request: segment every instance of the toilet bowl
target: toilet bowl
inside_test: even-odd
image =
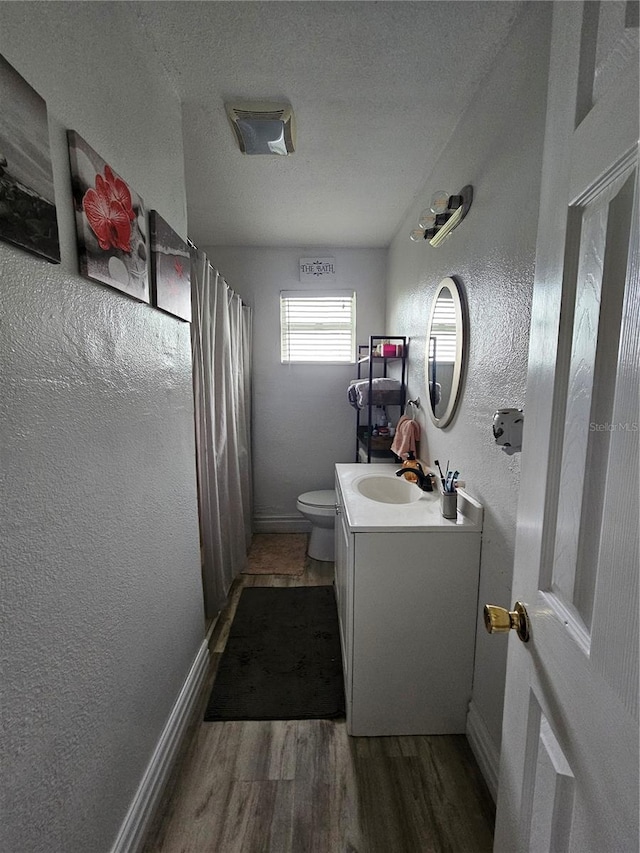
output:
[[[298,497],[296,506],[299,512],[307,518],[312,526],[308,549],[308,555],[316,560],[330,562],[334,561],[334,531],[336,496],[335,490],[322,490],[304,493]]]

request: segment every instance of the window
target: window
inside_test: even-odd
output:
[[[455,363],[457,347],[456,324],[456,307],[449,290],[445,289],[438,296],[433,314],[431,326],[431,338],[433,350],[437,346],[437,363]]]
[[[281,337],[281,363],[355,363],[355,293],[351,291],[282,291],[280,295]]]

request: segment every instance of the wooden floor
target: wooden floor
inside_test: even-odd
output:
[[[303,577],[241,576],[232,587],[227,607],[218,620],[211,641],[212,665],[200,706],[142,853],[487,853],[492,850],[494,813],[493,803],[464,736],[350,738],[344,721],[315,720],[260,722],[200,722],[242,587],[320,585],[333,582],[333,565],[308,559]]]

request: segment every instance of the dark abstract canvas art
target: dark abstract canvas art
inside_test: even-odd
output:
[[[93,280],[109,285],[143,302],[150,303],[145,211],[143,200],[130,187],[75,131],[68,131],[68,138],[80,268],[82,274]]]
[[[149,215],[153,301],[157,307],[189,323],[192,319],[191,308],[190,258],[187,244],[156,211],[150,210]]]
[[[0,56],[0,238],[55,263],[60,262],[60,254],[52,169],[50,156],[47,108],[44,100],[4,58]]]

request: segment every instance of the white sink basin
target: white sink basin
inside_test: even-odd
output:
[[[423,494],[419,487],[403,478],[401,479],[394,476],[374,475],[367,475],[354,482],[355,489],[364,497],[377,502],[392,504],[403,504],[412,503],[420,499]]]

